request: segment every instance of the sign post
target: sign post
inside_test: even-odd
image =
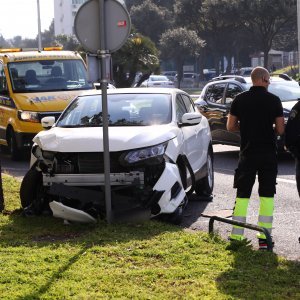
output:
[[[74,26],[75,24],[75,33],[78,39],[86,50],[97,55],[100,67],[98,71],[101,84],[102,96],[102,110],[103,132],[104,169],[105,183],[105,194],[106,214],[107,222],[111,224],[112,220],[110,174],[110,166],[109,143],[107,90],[108,83],[111,77],[110,70],[106,67],[111,58],[111,53],[119,49],[126,41],[130,33],[131,21],[128,13],[125,7],[117,0],[89,0],[80,7],[75,17]]]

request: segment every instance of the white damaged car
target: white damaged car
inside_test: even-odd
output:
[[[194,192],[202,198],[211,196],[214,182],[212,141],[208,121],[195,107],[189,95],[182,90],[161,88],[132,88],[130,89],[111,89],[107,91],[108,118],[109,122],[108,135],[109,140],[110,174],[112,212],[137,208],[148,210],[150,217],[162,217],[173,223],[179,223],[188,200],[187,194]],[[40,214],[47,211],[58,217],[71,221],[94,222],[100,217],[105,217],[105,187],[103,141],[102,102],[101,90],[94,90],[79,96],[70,103],[55,124],[53,116],[42,119],[42,126],[50,128],[37,134],[33,140],[30,168],[22,182],[20,192],[21,203],[25,213]]]

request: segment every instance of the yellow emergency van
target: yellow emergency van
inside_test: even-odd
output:
[[[61,48],[55,47],[45,48],[41,51],[33,49],[0,49],[0,146],[7,146],[13,160],[17,160],[31,147],[32,139],[37,133],[43,129],[40,122],[43,117],[48,116],[53,116],[58,117],[70,101],[84,90],[93,89],[92,84],[88,82],[88,78],[86,66],[79,53],[71,51],[63,51]]]

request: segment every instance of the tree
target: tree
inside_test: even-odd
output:
[[[57,35],[55,39],[55,44],[61,45],[62,46],[64,50],[77,51],[82,51],[82,49],[83,49],[81,45],[75,37],[66,35]]]
[[[151,2],[156,5],[158,6],[165,7],[169,9],[173,9],[172,8],[175,2],[175,0],[152,0]],[[129,10],[130,10],[132,6],[137,6],[143,4],[144,0],[126,0],[126,5]]]
[[[113,68],[113,76],[115,83],[117,87],[130,87],[133,83],[136,76],[137,72],[141,72],[146,74],[149,76],[152,72],[156,72],[159,68],[158,51],[153,42],[148,38],[137,33],[133,33],[122,48],[112,54]]]
[[[200,39],[195,31],[187,29],[183,27],[179,27],[181,28],[170,29],[163,33],[160,42],[160,48],[162,57],[168,59],[173,58],[176,64],[178,77],[178,86],[180,89],[180,85],[183,75],[183,66],[187,55],[198,55],[200,49],[205,45],[204,41]]]
[[[296,1],[292,0],[271,0],[273,1],[265,0],[234,0],[238,6],[242,22],[241,24],[247,29],[247,33],[260,50],[264,53],[264,67],[268,69],[268,54],[272,46],[274,39],[287,24],[295,24],[296,18]]]
[[[144,35],[149,37],[152,41],[158,44],[161,35],[170,25],[171,21],[171,17],[169,13],[169,10],[163,7],[159,7],[150,0],[144,0],[143,3],[137,6],[133,6],[130,11],[130,14],[132,22],[137,31]]]
[[[55,45],[55,41],[54,24],[54,20],[53,20],[50,25],[48,30],[45,30],[45,31],[41,33],[42,41],[42,46],[44,47],[51,46]]]
[[[177,0],[174,7],[177,22],[181,25],[196,31],[198,35],[206,42],[206,46],[201,50],[200,57],[200,75],[204,66],[204,62],[208,54],[213,58],[214,66],[218,74],[219,72],[219,63],[224,55],[230,60],[231,56],[238,56],[238,52],[243,42],[244,35],[241,32],[236,5],[232,0]]]

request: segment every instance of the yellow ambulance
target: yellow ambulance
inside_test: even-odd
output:
[[[84,90],[93,89],[92,84],[88,82],[87,70],[84,62],[79,53],[71,51],[63,51],[61,48],[55,47],[45,48],[41,51],[34,49],[0,49],[0,146],[7,146],[13,160],[19,159],[31,147],[32,139],[36,134],[43,129],[40,122],[43,117],[48,116],[53,116],[58,117],[70,101]]]

